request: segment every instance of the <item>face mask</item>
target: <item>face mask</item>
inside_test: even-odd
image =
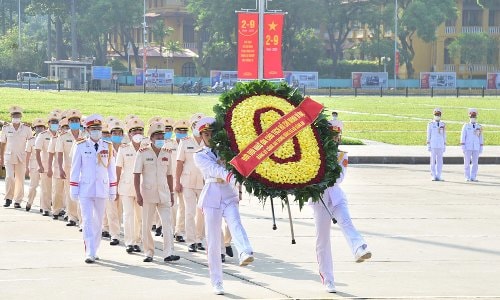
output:
[[[470,118],[470,122],[472,123],[476,123],[476,118]]]
[[[156,140],[154,144],[156,148],[162,148],[164,145],[164,140]]]
[[[186,137],[187,137],[187,133],[176,133],[176,138],[178,139],[182,139]]]
[[[105,141],[109,141],[110,143],[112,138],[110,137],[104,137],[102,139]]]
[[[69,131],[69,128],[67,127],[62,127],[61,130],[62,133],[65,133]]]
[[[52,132],[56,132],[59,128],[59,125],[57,124],[50,124],[50,129]]]
[[[117,136],[115,135],[111,137],[111,142],[117,144],[121,143],[123,139],[123,136]]]
[[[144,136],[140,134],[136,134],[132,137],[132,141],[137,144],[139,144],[144,138]]]
[[[44,131],[44,128],[42,127],[37,127],[36,129],[35,127],[35,132],[36,134],[40,133]]]
[[[193,136],[198,137],[200,136],[200,132],[196,129],[193,129],[192,132],[193,132]]]
[[[21,118],[12,118],[12,123],[15,124],[19,124],[21,122]]]
[[[77,122],[73,123],[69,123],[69,126],[71,130],[79,130],[80,128],[80,123],[76,123]]]
[[[165,140],[173,138],[172,137],[172,132],[165,132],[164,134],[164,138]]]
[[[436,116],[438,115],[434,116],[434,120],[439,121],[441,118],[441,116]]]
[[[102,136],[102,131],[98,130],[91,130],[89,135],[92,140],[97,140],[101,138]]]

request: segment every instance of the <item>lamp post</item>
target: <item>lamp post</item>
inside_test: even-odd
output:
[[[18,49],[21,49],[21,0],[19,0],[18,3]]]
[[[381,60],[384,66],[384,73],[386,73],[387,72],[386,67],[387,67],[387,63],[391,61],[391,59],[392,58],[388,57],[383,56],[382,58],[381,56]]]
[[[146,81],[147,77],[146,75],[147,69],[147,32],[146,13],[146,0],[144,0],[143,3],[143,77],[144,91],[145,91],[146,85]]]
[[[394,23],[395,30],[394,39],[394,57],[395,61],[394,66],[394,88],[396,91],[397,85],[397,72],[398,68],[399,60],[397,57],[398,53],[397,52],[397,39],[398,31],[397,20],[398,4],[397,0],[395,0]]]

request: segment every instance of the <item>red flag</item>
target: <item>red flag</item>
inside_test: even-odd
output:
[[[238,70],[238,79],[258,79],[258,39],[258,20],[259,16],[258,13],[238,13],[238,58],[237,62]]]
[[[269,14],[264,14],[264,79],[270,79],[283,78],[282,59],[282,39],[284,16],[283,14]]]

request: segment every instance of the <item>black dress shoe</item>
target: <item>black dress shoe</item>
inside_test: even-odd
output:
[[[63,210],[61,210],[58,215],[61,217],[62,217],[67,213]]]
[[[175,255],[171,255],[169,256],[164,258],[165,263],[166,262],[169,262],[176,261],[180,259],[180,256]]]
[[[17,208],[15,209],[20,208],[21,208],[21,205],[18,203],[14,203],[14,208]]]
[[[233,257],[234,253],[233,255],[233,250],[231,246],[227,246],[225,247],[226,255],[230,256],[228,257]]]
[[[184,239],[183,236],[176,236],[175,239],[176,241],[182,243],[186,241]]]
[[[119,244],[119,240],[117,239],[113,239],[110,241],[110,245],[114,246]]]
[[[76,222],[72,220],[71,220],[65,225],[68,226],[76,226]]]
[[[157,227],[155,226],[157,225],[152,225],[152,229],[150,230],[155,231]]]
[[[134,249],[132,245],[130,245],[126,247],[126,252],[128,253],[132,253]]]
[[[203,243],[197,243],[196,246],[197,249],[202,251],[206,250],[205,249],[202,244]]]
[[[148,256],[149,257],[147,257],[142,261],[145,262],[152,262],[153,260],[153,258]]]
[[[56,213],[56,215],[53,215],[53,220],[58,220],[58,216],[59,217]]]
[[[48,211],[44,211],[42,215],[45,216],[49,216],[49,212]]]
[[[9,199],[5,199],[5,205],[4,203],[3,207],[9,207],[11,205],[12,201],[12,200]]]
[[[67,215],[65,216],[64,216],[63,220],[65,221],[69,221],[67,220],[69,219]]]
[[[27,210],[25,211],[30,211],[31,207],[31,204],[28,203],[25,208]]]
[[[79,228],[79,232],[82,232],[84,230],[81,228]]]
[[[225,260],[225,255],[223,254],[221,254],[221,260],[224,264]]]
[[[155,236],[161,236],[162,232],[162,226],[160,226],[156,228],[155,233],[156,231]]]
[[[134,245],[133,248],[133,252],[141,252],[141,250],[139,246],[138,245]]]
[[[40,209],[39,212],[42,213],[43,213],[43,209]]]
[[[108,231],[102,231],[102,237],[107,238],[111,237]]]
[[[188,251],[191,252],[197,252],[197,248],[195,243],[192,244],[188,246]]]

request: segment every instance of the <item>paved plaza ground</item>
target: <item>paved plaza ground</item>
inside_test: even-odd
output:
[[[280,299],[375,298],[379,299],[500,298],[500,165],[480,165],[478,182],[464,182],[461,165],[444,165],[444,182],[432,182],[427,165],[367,164],[351,164],[343,186],[349,199],[350,209],[355,225],[364,236],[373,254],[372,260],[356,264],[338,227],[332,226],[336,294],[327,294],[320,283],[314,246],[314,227],[310,209],[306,206],[301,212],[295,204],[292,209],[297,244],[292,245],[286,209],[282,211],[280,203],[275,203],[278,229],[273,232],[269,203],[264,207],[253,197],[246,195],[241,203],[242,218],[255,252],[256,261],[248,267],[238,267],[236,258],[229,258],[224,265],[224,281],[226,296],[213,296],[209,281],[205,252],[189,253],[185,244],[176,243],[175,248],[182,260],[172,264],[164,264],[162,252],[158,250],[153,263],[142,263],[142,255],[128,255],[122,243],[118,246],[110,246],[107,240],[103,240],[99,254],[101,259],[94,265],[85,264],[82,234],[74,228],[40,215],[37,206],[29,212],[18,209],[0,207],[0,299],[248,299]],[[0,182],[0,199],[4,200],[4,182]]]

